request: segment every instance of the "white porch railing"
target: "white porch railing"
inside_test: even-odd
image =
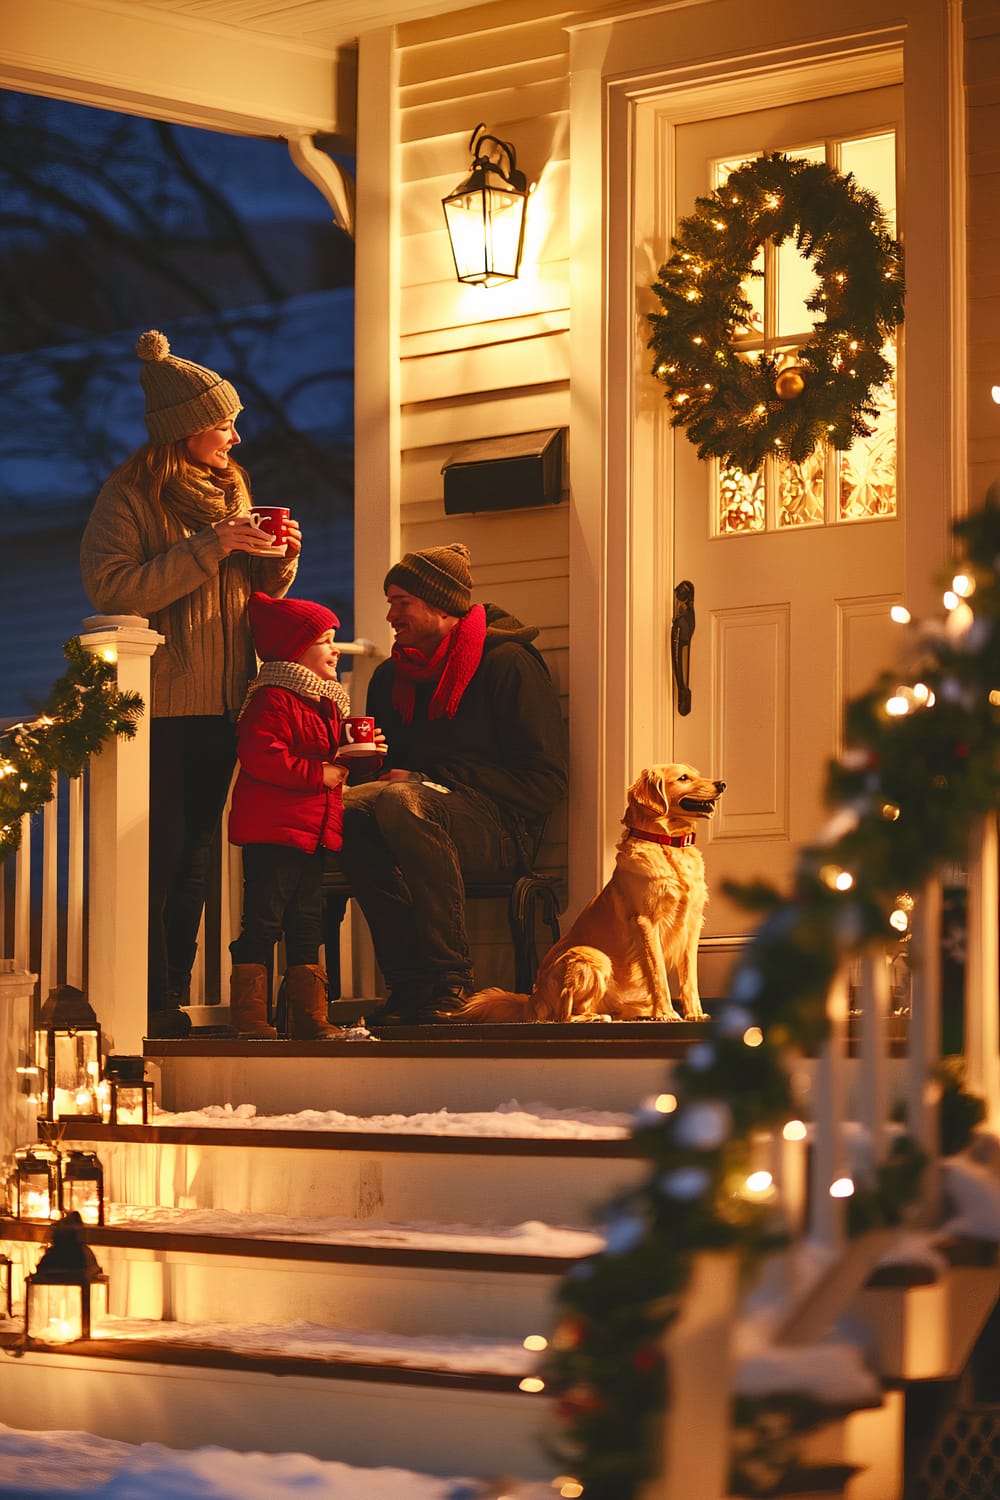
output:
[[[18,1020],[0,1011],[4,1038],[18,1034],[17,1054],[29,1046],[36,978],[41,999],[60,982],[84,989],[99,1018],[109,1052],[140,1053],[146,1028],[148,932],[148,849],[150,796],[157,793],[149,784],[149,720],[144,713],[134,739],[114,738],[92,759],[84,778],[57,780],[52,798],[36,821],[24,816],[20,848],[0,872],[0,1006],[17,990]],[[115,664],[119,689],[138,692],[145,705],[150,701],[150,659],[163,639],[140,617],[95,617],[84,621],[83,646]],[[239,921],[239,864],[223,857],[220,932],[223,972],[228,968],[228,940]],[[357,701],[363,701],[378,652],[368,641],[340,642],[341,654],[352,659],[351,688]],[[350,924],[345,923],[346,962],[345,973],[351,972]],[[0,1155],[13,1148],[0,1121]],[[198,999],[206,999],[201,971],[194,986]],[[205,944],[198,949],[203,969]]]

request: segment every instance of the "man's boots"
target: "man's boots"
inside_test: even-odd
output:
[[[267,975],[264,965],[254,964],[234,964],[232,968],[230,998],[230,1028],[239,1039],[277,1039],[277,1030],[267,1022]]]
[[[288,1037],[293,1040],[330,1040],[344,1038],[344,1030],[329,1024],[327,1006],[328,993],[326,973],[318,964],[289,966],[285,974],[285,989],[288,1018]]]

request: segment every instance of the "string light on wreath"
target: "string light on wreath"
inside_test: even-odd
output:
[[[876,196],[828,166],[772,153],[738,167],[713,195],[697,198],[695,213],[681,220],[670,256],[653,287],[662,309],[650,315],[653,376],[664,386],[673,425],[683,427],[701,458],[715,458],[748,474],[756,471],[770,452],[801,464],[822,443],[845,452],[856,439],[871,436],[878,413],[874,393],[892,379],[892,367],[884,350],[903,317],[902,252]],[[740,346],[748,331],[761,327],[744,290],[762,245],[770,239],[776,246],[790,239],[813,264],[819,285],[805,305],[817,317],[806,345],[776,354]]]

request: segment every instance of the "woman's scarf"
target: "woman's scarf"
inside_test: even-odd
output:
[[[162,493],[162,504],[187,530],[194,531],[249,510],[249,494],[240,468],[232,463],[225,475],[199,475],[197,479],[175,477],[164,486]]]
[[[331,699],[343,717],[350,713],[350,704],[348,692],[339,681],[321,678],[300,663],[285,661],[270,661],[261,664],[257,676],[249,685],[239,716],[241,719],[256,689],[269,685],[285,688],[301,695]]]
[[[486,631],[485,607],[477,603],[447,634],[430,658],[416,648],[394,645],[391,656],[396,668],[392,692],[392,705],[406,723],[412,722],[415,705],[415,691],[417,682],[437,681],[428,709],[428,718],[454,717],[463,694],[481,661]]]

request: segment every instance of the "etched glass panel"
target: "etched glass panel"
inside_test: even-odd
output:
[[[894,341],[890,341],[882,352],[893,367],[893,377],[888,384],[872,394],[878,414],[871,437],[855,439],[850,450],[838,454],[839,466],[839,494],[838,517],[840,521],[883,519],[895,516],[897,509],[896,476],[896,390]]]
[[[777,524],[779,529],[820,525],[824,520],[825,449],[818,448],[803,463],[788,461],[778,464],[778,493]]]
[[[765,530],[765,485],[763,468],[752,474],[747,474],[734,466],[721,470],[719,477],[718,514],[718,534],[723,535],[752,532],[761,532]]]

